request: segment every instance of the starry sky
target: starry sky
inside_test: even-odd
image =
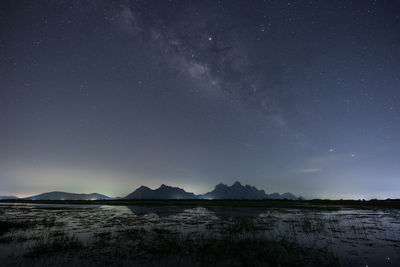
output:
[[[184,188],[198,194],[209,191],[219,182],[231,184],[236,180],[262,188],[269,192],[289,192],[309,198],[400,198],[400,2],[394,0],[368,1],[255,1],[101,0],[5,0],[0,2],[0,195],[26,196],[47,191],[96,192],[112,196],[124,196],[142,184],[154,188],[163,183]]]

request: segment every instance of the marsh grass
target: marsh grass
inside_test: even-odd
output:
[[[28,228],[32,227],[32,222],[30,221],[19,222],[15,222],[10,220],[3,220],[1,221],[0,222],[0,237],[10,232],[20,230],[24,230]]]
[[[36,243],[28,249],[25,255],[26,257],[35,258],[50,256],[61,253],[66,254],[71,254],[75,252],[79,252],[83,247],[83,243],[75,236],[66,234],[65,232],[56,232],[36,241]]]
[[[217,238],[213,237],[207,237],[201,234],[194,233],[190,235],[183,235],[177,232],[157,227],[149,229],[140,228],[123,231],[112,241],[111,234],[97,235],[95,242],[83,249],[85,258],[93,259],[104,264],[120,261],[127,261],[142,265],[148,265],[185,266],[189,265],[200,266],[303,266],[334,266],[338,264],[338,260],[333,254],[326,250],[308,247],[299,244],[292,240],[283,238],[275,240],[271,240],[263,237],[256,238],[255,228],[251,225],[240,221],[225,229],[224,235]]]
[[[270,209],[249,207],[179,207],[175,213],[173,207],[169,207],[167,212],[158,213],[160,207],[141,209],[142,213],[134,214],[130,207],[107,206],[103,208],[46,209],[19,207],[3,208],[0,227],[4,233],[0,237],[0,253],[10,251],[16,262],[43,264],[48,265],[121,266],[125,265],[152,266],[288,266],[338,266],[351,259],[358,263],[370,255],[361,255],[359,248],[369,247],[371,252],[385,245],[385,252],[390,245],[396,250],[399,238],[397,224],[400,214],[396,211],[357,211],[345,209],[340,211],[281,208]],[[338,246],[345,246],[348,251],[340,256],[336,253]]]

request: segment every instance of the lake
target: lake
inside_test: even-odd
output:
[[[145,265],[184,266],[189,264],[197,266],[208,265],[247,265],[316,266],[320,265],[367,266],[400,265],[400,212],[396,209],[360,209],[343,207],[332,210],[327,209],[265,208],[215,206],[209,207],[196,206],[150,205],[135,205],[131,206],[111,205],[38,204],[32,203],[0,203],[0,261],[8,265],[78,265],[82,266],[107,265]]]

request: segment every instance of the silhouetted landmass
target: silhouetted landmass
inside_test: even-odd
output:
[[[31,200],[110,200],[111,198],[105,195],[100,194],[96,193],[86,194],[81,194],[64,192],[54,191],[55,192],[51,192],[43,193],[38,195],[32,196],[26,198],[24,199]]]
[[[237,181],[231,186],[229,186],[222,183],[216,185],[213,191],[200,195],[196,195],[193,193],[187,192],[183,189],[162,184],[158,189],[154,189],[144,186],[140,187],[124,198],[127,199],[250,199],[282,199],[297,200],[299,198],[290,193],[281,194],[275,193],[270,195],[266,194],[264,190],[260,190],[255,187],[256,186],[244,185]]]
[[[142,186],[137,189],[133,192],[126,196],[125,199],[194,199],[198,197],[195,194],[187,192],[181,188],[168,186],[163,184],[158,188],[153,190],[148,187],[144,186]]]
[[[199,195],[199,198],[204,199],[264,199],[269,197],[264,190],[258,190],[256,187],[248,185],[244,186],[239,182],[237,181],[231,186],[226,185],[222,183],[215,186],[214,190],[203,195]]]
[[[290,193],[278,194],[280,193],[267,194],[264,190],[260,190],[255,187],[256,186],[244,185],[237,181],[233,185],[229,186],[222,183],[216,185],[213,191],[200,195],[196,195],[190,192],[187,192],[183,189],[178,187],[174,187],[163,184],[158,188],[154,189],[144,186],[139,187],[134,191],[123,198],[117,197],[113,198],[97,193],[85,194],[81,194],[57,191],[44,193],[37,195],[28,197],[23,199],[30,200],[107,200],[130,199],[246,199],[250,200],[273,199],[279,199],[298,200],[299,198]],[[1,197],[0,199],[14,199],[17,197]]]
[[[268,194],[263,190],[258,189],[254,186],[247,185],[243,185],[237,181],[231,186],[226,185],[222,183],[215,186],[214,190],[210,192],[203,195],[199,195],[199,198],[204,199],[282,199],[297,200],[297,197],[290,193],[279,194],[279,193]]]
[[[266,197],[269,199],[284,199],[293,200],[304,199],[301,197],[297,197],[291,193],[288,192],[283,194],[275,193],[270,194]]]

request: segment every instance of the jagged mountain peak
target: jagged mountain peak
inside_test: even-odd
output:
[[[204,199],[277,199],[298,199],[290,193],[281,194],[275,193],[268,195],[265,191],[254,186],[241,184],[239,181],[235,181],[231,186],[219,182],[214,188],[214,190],[202,195],[197,195],[187,192],[182,188],[170,186],[163,184],[158,188],[154,190],[144,186],[140,187],[124,198],[126,199],[197,199],[195,198]]]
[[[190,192],[186,192],[184,189],[163,184],[158,189],[152,189],[146,186],[142,185],[124,198],[127,199],[268,199],[282,199],[297,200],[298,198],[289,192],[282,194],[276,193],[268,194],[263,190],[251,185],[242,185],[239,181],[235,181],[231,186],[221,183],[217,184],[212,191],[202,195],[196,195]],[[97,193],[83,194],[71,193],[59,191],[53,191],[29,197],[24,199],[37,200],[89,200],[112,199],[120,199],[118,198],[113,198]],[[12,197],[0,197],[0,199],[9,198],[14,198]]]
[[[239,181],[236,181],[231,185],[237,187],[242,187],[242,185]]]
[[[169,186],[164,184],[163,184],[158,188],[153,190],[145,186],[146,190],[140,189],[144,187],[142,186],[140,187],[125,197],[125,199],[195,199],[196,195],[192,193],[188,192],[181,188]]]
[[[227,185],[222,183],[218,183],[215,187],[215,188],[220,187],[227,187]]]
[[[239,181],[235,181],[230,187],[226,185],[221,183],[216,186],[214,190],[203,195],[198,196],[201,198],[208,199],[260,199],[267,198],[267,196],[263,190],[258,190],[256,187],[247,185],[243,186]]]

